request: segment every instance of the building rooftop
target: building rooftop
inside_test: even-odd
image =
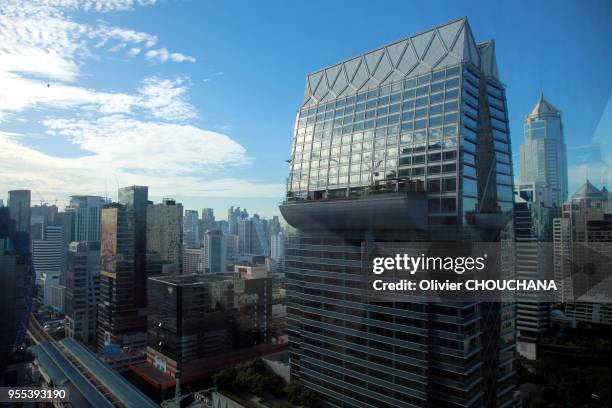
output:
[[[534,118],[544,116],[560,116],[561,112],[553,105],[549,101],[544,98],[544,94],[542,92],[538,101],[528,116],[530,118]]]
[[[232,272],[226,273],[212,273],[202,274],[180,275],[172,275],[151,277],[147,279],[174,286],[201,285],[213,282],[226,281],[232,281],[240,278],[240,275]]]
[[[495,53],[495,45],[492,40],[477,44],[468,23],[467,16],[440,25],[419,33],[309,74],[307,78],[302,106],[311,106],[320,102],[398,81],[404,78],[426,73],[439,69],[456,65],[463,62],[469,62],[482,70],[487,76],[498,79],[498,74]]]
[[[572,196],[572,200],[591,199],[605,199],[603,193],[587,180]]]

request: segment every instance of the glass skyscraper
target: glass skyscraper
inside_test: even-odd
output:
[[[513,210],[513,178],[504,84],[498,78],[494,41],[476,43],[466,18],[461,18],[308,75],[304,95],[295,125],[286,200],[280,210],[295,231],[288,235],[285,247],[291,368],[291,375],[321,394],[324,407],[510,406],[513,402],[514,381],[513,358],[514,347],[513,306],[498,302],[456,302],[452,303],[373,301],[363,289],[363,243],[430,241],[500,241]]]
[[[520,180],[521,184],[530,183],[535,187],[531,187],[538,196],[530,201],[541,202],[548,207],[560,207],[567,199],[568,194],[567,155],[564,139],[563,128],[560,111],[544,98],[543,93],[535,106],[525,119],[524,128],[525,143],[521,147],[521,158],[520,162],[521,168]]]

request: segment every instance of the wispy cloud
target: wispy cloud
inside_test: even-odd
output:
[[[163,63],[171,61],[179,63],[184,62],[195,62],[196,60],[195,58],[190,56],[179,53],[173,52],[175,53],[170,52],[165,48],[161,48],[156,50],[150,50],[145,53],[146,58],[152,61]]]
[[[25,122],[33,111],[45,118],[37,124],[43,127],[43,132],[36,131],[28,135],[0,130],[0,190],[26,186],[46,196],[67,195],[77,193],[102,193],[107,180],[114,184],[115,177],[123,184],[147,184],[160,195],[205,196],[232,196],[275,197],[282,195],[283,186],[227,177],[227,171],[253,163],[244,147],[224,134],[202,128],[192,123],[200,116],[188,97],[191,82],[187,76],[162,77],[152,76],[136,81],[134,87],[118,92],[97,89],[81,83],[82,72],[88,62],[107,63],[103,58],[105,53],[118,53],[128,58],[142,57],[153,62],[195,62],[196,58],[164,48],[154,48],[159,41],[156,35],[103,23],[89,24],[76,20],[73,14],[77,11],[98,13],[127,10],[155,2],[142,0],[48,0],[41,2],[7,0],[0,4],[0,122]],[[34,136],[83,152],[79,157],[59,157],[27,144]]]

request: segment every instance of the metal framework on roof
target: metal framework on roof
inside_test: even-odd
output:
[[[466,17],[462,17],[393,43],[323,69],[308,75],[301,107],[306,107],[342,96],[350,95],[362,90],[369,89],[388,84],[410,77],[466,62],[471,63],[480,69],[488,76],[498,79],[498,72],[495,54],[495,44],[492,39],[477,45]]]

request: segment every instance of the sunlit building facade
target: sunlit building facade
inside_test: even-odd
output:
[[[525,142],[520,151],[521,158],[520,163],[521,167],[520,184],[532,183],[537,194],[531,201],[540,202],[549,207],[560,207],[568,198],[567,155],[562,123],[561,112],[545,99],[543,93],[529,115],[525,118],[524,129]]]

